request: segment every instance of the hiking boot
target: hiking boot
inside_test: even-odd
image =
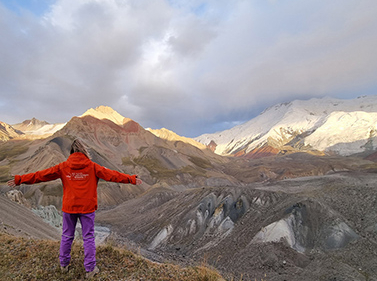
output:
[[[60,266],[61,270],[61,272],[66,273],[69,271],[69,265],[65,266]]]
[[[94,269],[92,270],[94,271],[88,272],[86,272],[86,277],[85,275],[86,279],[88,279],[94,277],[99,271],[99,269],[96,265]]]

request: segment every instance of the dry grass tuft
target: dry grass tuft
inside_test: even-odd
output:
[[[82,244],[75,242],[72,248],[72,257],[69,273],[61,273],[60,266],[58,261],[59,241],[34,240],[25,238],[19,238],[5,234],[0,234],[0,280],[84,280],[85,276],[85,271],[83,265],[83,258],[84,256]],[[97,264],[100,269],[100,273],[93,279],[98,280],[158,280],[171,281],[175,280],[184,281],[209,281],[224,280],[216,271],[203,266],[185,268],[175,265],[165,263],[161,264],[152,262],[142,257],[124,249],[114,247],[111,245],[106,245],[97,247]]]

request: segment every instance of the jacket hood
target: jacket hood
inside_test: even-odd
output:
[[[82,169],[86,167],[90,164],[91,160],[84,154],[80,152],[77,152],[70,155],[67,160],[67,163],[70,168],[76,170]]]

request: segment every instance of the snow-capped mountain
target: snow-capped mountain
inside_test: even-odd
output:
[[[22,121],[24,122],[12,125],[15,128],[21,131],[26,131],[24,132],[31,131],[35,131],[43,127],[44,126],[49,124],[48,122],[39,120],[35,118],[31,118],[33,119]]]
[[[56,132],[62,129],[68,122],[62,123],[51,124],[45,121],[41,121],[35,118],[31,118],[33,119],[23,121],[22,123],[12,125],[13,128],[23,134],[21,136],[17,135],[13,136],[13,138],[21,138],[34,139],[45,138],[52,135]],[[107,106],[99,106],[94,109],[92,108],[89,109],[79,117],[90,116],[100,119],[107,119],[115,123],[115,124],[122,125],[126,123],[132,119],[124,117],[117,112],[111,108]]]
[[[289,151],[323,152],[329,154],[349,155],[375,149],[377,145],[377,96],[363,96],[356,99],[346,100],[328,98],[304,100],[296,100],[291,102],[279,104],[268,108],[258,116],[245,123],[224,131],[198,136],[196,140],[206,145],[216,143],[215,153],[222,155],[243,155],[256,158],[260,154],[264,156]]]
[[[32,120],[26,120],[21,123],[12,125],[12,127],[24,133],[24,137],[27,138],[43,138],[49,136],[53,134],[57,131],[64,127],[66,123],[61,123],[51,124],[45,121],[41,121],[35,118],[30,119]]]

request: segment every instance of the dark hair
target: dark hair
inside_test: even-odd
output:
[[[76,152],[80,152],[87,156],[90,160],[90,156],[87,149],[87,148],[85,144],[81,139],[78,138],[74,140],[71,146],[70,154],[72,154]]]

